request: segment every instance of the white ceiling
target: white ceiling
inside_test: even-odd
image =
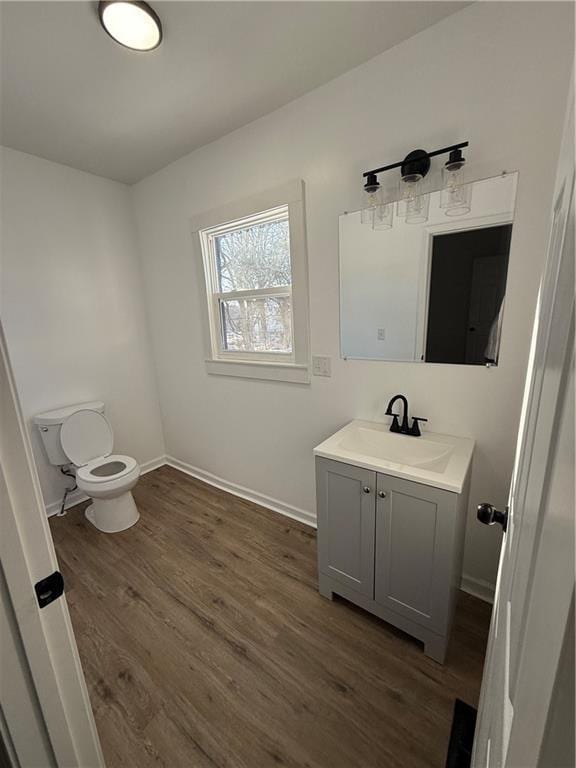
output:
[[[163,21],[164,39],[158,50],[148,53],[132,52],[116,44],[99,26],[95,2],[2,2],[0,138],[3,145],[130,184],[197,148],[281,106],[461,9],[466,3],[444,2],[157,2],[151,1]]]

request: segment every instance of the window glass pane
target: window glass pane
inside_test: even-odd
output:
[[[247,298],[224,300],[220,301],[222,325],[223,349],[230,351],[269,352],[291,353],[292,347],[291,296],[268,296],[264,297]]]
[[[284,219],[257,224],[214,237],[219,292],[240,291],[291,285],[291,273],[288,219]]]

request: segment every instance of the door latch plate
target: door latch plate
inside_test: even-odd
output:
[[[49,604],[62,595],[64,591],[64,580],[62,574],[56,570],[53,574],[41,580],[35,584],[35,591],[40,609]]]

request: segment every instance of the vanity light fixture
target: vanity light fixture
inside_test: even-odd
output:
[[[361,218],[361,222],[371,224],[373,228],[388,228],[392,226],[392,215],[389,209],[393,208],[393,202],[384,202],[381,186],[378,180],[378,174],[400,167],[401,177],[398,194],[397,213],[399,217],[405,217],[406,223],[424,223],[428,218],[430,198],[424,187],[424,179],[430,170],[432,157],[449,153],[449,159],[444,169],[443,178],[444,182],[445,214],[451,216],[462,215],[470,211],[471,186],[462,184],[462,169],[465,163],[461,149],[468,146],[468,142],[463,142],[430,152],[420,149],[412,151],[403,160],[364,173],[364,198]],[[377,227],[378,218],[387,222],[384,226]]]
[[[444,186],[441,193],[440,202],[440,207],[444,209],[447,216],[455,216],[464,215],[470,212],[471,208],[471,184],[464,184],[464,176],[465,158],[463,157],[461,149],[455,149],[450,152],[449,158],[442,170]]]
[[[367,174],[364,186],[363,204],[361,212],[361,222],[374,226],[375,212],[381,201],[381,189],[376,174]]]
[[[147,3],[137,0],[101,0],[98,5],[98,12],[101,24],[108,35],[121,45],[132,50],[143,51],[151,51],[158,47],[162,40],[162,26],[159,16]]]
[[[428,220],[429,195],[424,192],[423,181],[430,169],[430,160],[427,152],[420,149],[412,152],[405,158],[401,166],[400,197],[397,207],[399,216],[404,216],[406,223],[423,223]]]
[[[361,212],[361,222],[370,224],[374,230],[383,230],[392,228],[393,219],[394,203],[383,201],[382,191],[376,175],[369,174],[364,187],[364,200]]]

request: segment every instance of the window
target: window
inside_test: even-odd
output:
[[[307,285],[304,243],[302,185],[294,183],[280,189],[199,217],[195,223],[211,225],[200,226],[195,230],[201,253],[207,304],[208,350],[207,366],[210,373],[301,382],[308,382],[307,339]]]
[[[204,249],[209,261],[209,289],[212,296],[212,311],[219,357],[226,354],[263,359],[271,355],[279,355],[292,360],[293,350],[291,312],[292,279],[289,234],[288,206],[282,207],[202,232]]]

